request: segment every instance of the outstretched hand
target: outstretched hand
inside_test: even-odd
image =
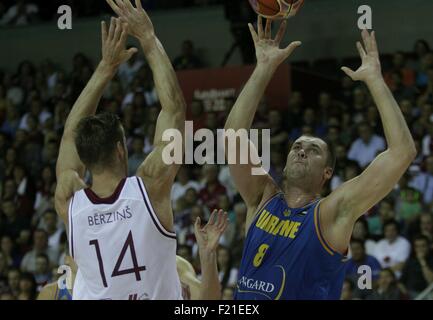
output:
[[[264,30],[263,28],[262,17],[258,16],[257,33],[251,23],[249,27],[255,46],[257,61],[258,65],[263,65],[276,68],[291,55],[294,50],[301,45],[300,41],[293,42],[285,48],[280,49],[280,45],[285,33],[287,25],[287,21],[285,19],[281,24],[279,30],[275,38],[273,40],[271,32],[272,20],[268,19]]]
[[[225,231],[228,224],[227,214],[222,210],[214,210],[209,219],[208,223],[202,228],[200,218],[197,218],[194,226],[195,228],[195,234],[198,246],[200,251],[204,251],[208,253],[215,252],[219,244],[219,240],[222,235]]]
[[[135,0],[136,8],[132,5],[130,0],[106,0],[115,13],[118,15],[122,22],[126,22],[129,27],[129,34],[137,38],[141,41],[148,42],[155,39],[154,27],[149,17],[146,12],[143,8],[140,0]]]
[[[364,46],[359,42],[357,42],[357,48],[359,53],[362,60],[362,65],[355,72],[349,68],[345,67],[340,68],[353,80],[356,81],[360,81],[367,82],[376,80],[382,78],[381,67],[378,49],[374,31],[370,33],[366,30],[362,30],[362,37]]]
[[[120,19],[112,18],[108,32],[107,27],[105,22],[102,22],[101,28],[102,36],[102,62],[110,67],[117,68],[121,64],[127,61],[138,51],[136,48],[126,49],[127,30],[128,28],[127,24],[121,22]]]

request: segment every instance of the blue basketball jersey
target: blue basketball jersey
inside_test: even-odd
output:
[[[72,300],[72,295],[68,289],[67,288],[61,289],[59,290],[58,286],[56,286],[55,300]]]
[[[235,299],[240,300],[295,300],[340,299],[344,278],[344,263],[345,257],[331,248],[323,238],[320,227],[319,214],[320,199],[301,208],[289,208],[282,193],[276,195],[267,202],[258,213],[250,227],[246,237],[242,261],[240,267]]]

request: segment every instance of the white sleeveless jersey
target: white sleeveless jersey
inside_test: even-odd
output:
[[[182,299],[182,290],[176,267],[176,235],[165,230],[159,221],[153,209],[144,185],[139,177],[123,179],[111,197],[103,199],[99,198],[89,189],[77,191],[70,202],[69,211],[69,241],[71,254],[78,266],[78,270],[74,285],[73,300],[109,300],[145,300],[149,299],[166,300],[175,300]]]

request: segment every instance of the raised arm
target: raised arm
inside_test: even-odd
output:
[[[84,118],[95,114],[98,104],[107,85],[115,74],[119,65],[128,60],[138,49],[132,48],[126,51],[125,46],[127,35],[127,25],[123,24],[119,19],[112,18],[108,33],[106,23],[102,22],[101,30],[102,36],[102,59],[88,83],[74,105],[67,119],[62,138],[56,166],[57,186],[55,197],[56,209],[64,221],[67,214],[67,203],[69,199],[77,189],[84,186],[82,179],[84,175],[85,168],[78,155],[75,145],[75,131],[80,120]]]
[[[156,213],[162,224],[168,230],[173,230],[173,217],[170,198],[171,189],[179,168],[178,164],[166,163],[163,158],[163,151],[169,143],[162,140],[163,134],[167,129],[176,130],[181,134],[183,142],[185,120],[186,104],[174,70],[168,57],[162,45],[155,35],[153,24],[141,5],[141,0],[136,0],[136,7],[133,6],[129,0],[116,0],[115,4],[113,0],[106,0],[123,21],[128,22],[130,34],[138,39],[143,49],[146,58],[152,71],[156,88],[162,108],[157,121],[154,142],[154,149],[138,169],[136,174],[143,179]]]
[[[347,248],[355,221],[390,192],[407,169],[416,156],[416,148],[408,127],[398,105],[384,81],[382,76],[378,50],[374,31],[370,34],[365,29],[362,33],[364,47],[358,42],[357,47],[362,60],[361,66],[356,72],[343,66],[342,70],[355,81],[363,81],[367,86],[377,106],[382,121],[388,148],[371,163],[361,175],[345,183],[324,200],[321,206],[325,237],[337,250],[343,251]]]
[[[281,42],[284,36],[286,28],[286,21],[283,21],[275,38],[271,39],[271,20],[267,21],[265,29],[263,31],[262,18],[258,17],[258,29],[256,33],[253,26],[249,24],[250,31],[254,41],[257,59],[257,65],[251,77],[243,89],[229,115],[225,125],[225,130],[232,129],[236,131],[240,129],[250,129],[260,101],[264,94],[265,90],[279,65],[289,57],[296,47],[301,46],[300,42],[294,42],[284,49],[279,48]],[[254,166],[252,163],[246,164],[240,164],[237,160],[237,164],[229,165],[230,171],[237,189],[248,206],[249,215],[254,212],[262,200],[276,192],[276,188],[270,176],[266,174],[258,175],[252,175],[251,171]],[[236,148],[232,147],[227,143],[226,153],[235,152],[238,156],[240,149],[240,144],[236,143]],[[253,151],[257,156],[257,151],[251,142],[247,141],[250,145]]]
[[[152,71],[156,88],[162,109],[157,121],[154,142],[154,150],[139,168],[136,174],[148,180],[159,180],[166,188],[170,189],[179,168],[177,165],[168,165],[164,163],[162,156],[162,152],[164,148],[169,142],[162,141],[163,133],[168,129],[175,129],[181,132],[183,138],[185,121],[186,104],[175,73],[170,60],[158,38],[156,37],[153,25],[148,15],[142,7],[140,0],[135,0],[136,8],[131,4],[130,0],[107,0],[108,3],[121,19],[129,24],[129,33],[139,40],[146,58]]]
[[[202,229],[200,219],[199,217],[195,223],[195,234],[198,244],[202,275],[200,300],[221,300],[221,285],[219,281],[219,276],[217,264],[217,250],[220,238],[225,231],[228,224],[227,213],[225,213],[221,210],[214,210],[209,219],[208,223]]]

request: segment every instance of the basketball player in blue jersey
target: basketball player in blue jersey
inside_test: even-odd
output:
[[[230,164],[230,171],[236,186],[248,208],[245,245],[234,299],[339,299],[344,279],[343,266],[354,224],[364,213],[389,193],[414,159],[416,154],[415,145],[399,107],[383,79],[374,32],[362,31],[363,45],[356,43],[362,62],[361,66],[356,72],[344,67],[343,71],[354,80],[365,82],[377,106],[382,120],[388,148],[373,161],[361,175],[345,183],[325,198],[319,199],[324,184],[332,177],[335,161],[334,154],[324,140],[311,136],[302,136],[295,141],[288,152],[286,166],[284,170],[285,183],[282,190],[264,170],[262,175],[251,175],[252,164]],[[286,22],[282,22],[276,38],[271,38],[271,20],[267,21],[264,29],[259,17],[257,33],[251,24],[250,29],[256,47],[257,65],[252,76],[244,88],[227,119],[225,129],[249,129],[262,96],[277,67],[288,58],[300,42],[294,42],[284,49],[278,48],[285,32]],[[233,150],[227,148],[227,152],[239,151],[239,145],[233,144]]]

